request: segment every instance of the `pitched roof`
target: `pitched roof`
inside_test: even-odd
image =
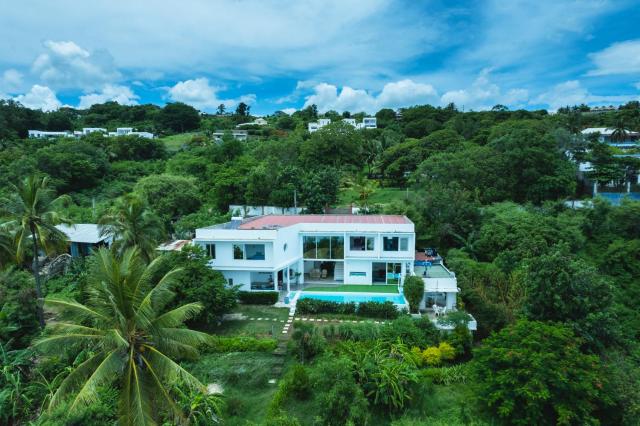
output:
[[[315,223],[322,224],[326,223],[345,224],[409,224],[413,223],[405,216],[401,215],[266,215],[244,220],[238,227],[238,229],[248,230],[255,229],[272,229],[291,226],[302,223]]]
[[[66,225],[62,224],[60,225],[56,225],[56,228],[63,232],[67,237],[70,242],[95,244],[108,239],[108,236],[101,236],[98,225],[94,224],[82,224]]]

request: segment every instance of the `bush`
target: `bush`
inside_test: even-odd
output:
[[[422,358],[425,365],[432,366],[436,366],[440,364],[442,359],[441,353],[438,347],[427,347],[422,353]]]
[[[275,350],[277,346],[277,341],[274,339],[258,339],[246,336],[230,337],[212,336],[212,341],[209,348],[209,352],[219,353],[236,352],[269,352]]]
[[[295,350],[298,354],[301,362],[306,362],[323,352],[326,346],[326,341],[323,337],[312,324],[308,324],[297,321],[294,324],[294,330],[292,337],[295,344]]]
[[[258,292],[244,291],[240,291],[238,294],[238,298],[240,302],[245,304],[268,305],[273,305],[278,301],[279,293],[275,291],[262,291]]]
[[[380,338],[387,342],[393,343],[399,340],[411,347],[415,346],[420,347],[426,347],[436,345],[439,341],[439,334],[436,328],[428,319],[424,320],[413,320],[411,317],[403,316],[395,320],[380,327]]]
[[[449,361],[454,359],[456,355],[456,351],[455,350],[449,343],[445,342],[441,342],[438,347],[439,350],[441,355],[442,360],[444,360]]]
[[[424,296],[424,287],[425,285],[421,277],[416,276],[409,276],[405,278],[403,289],[403,293],[410,306],[410,310],[415,313],[419,311],[420,302],[421,302]]]
[[[377,325],[370,323],[366,323],[362,324],[340,324],[338,328],[337,335],[341,340],[363,341],[374,340],[378,338],[380,334],[380,331]]]
[[[469,369],[468,364],[458,364],[450,367],[430,368],[420,371],[420,377],[430,379],[433,383],[441,385],[449,385],[459,383],[466,383],[469,373]]]
[[[306,298],[298,301],[296,307],[296,311],[301,314],[314,314],[327,313],[334,314],[351,315],[356,313],[356,307],[355,303],[343,303],[333,302],[315,299]]]
[[[291,373],[287,379],[289,382],[289,390],[297,399],[304,400],[308,398],[310,394],[311,389],[311,385],[309,376],[304,366],[298,364],[292,367]]]
[[[395,305],[391,301],[381,302],[370,301],[368,302],[363,302],[359,303],[357,307],[356,314],[359,316],[374,318],[389,319],[395,319],[399,316],[399,312]]]

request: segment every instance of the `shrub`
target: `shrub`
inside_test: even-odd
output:
[[[449,385],[459,383],[466,383],[468,378],[469,370],[468,364],[459,364],[454,366],[434,368],[428,368],[420,371],[420,377],[430,379],[433,383],[443,385]]]
[[[409,276],[405,278],[403,289],[403,293],[410,306],[410,310],[416,314],[419,310],[420,303],[424,296],[424,291],[425,285],[421,277],[415,276]]]
[[[454,359],[456,355],[456,351],[455,350],[449,343],[445,342],[441,342],[438,347],[439,350],[441,355],[442,360],[449,361]]]
[[[308,361],[317,355],[323,352],[326,346],[326,341],[313,325],[297,321],[294,324],[294,331],[292,335],[293,340],[295,343],[295,350],[298,354],[301,362]]]
[[[230,352],[269,352],[275,350],[277,346],[277,341],[274,339],[259,339],[247,336],[228,337],[216,336],[212,336],[212,340],[209,347],[209,352],[225,353]]]
[[[356,306],[355,303],[342,303],[306,298],[298,301],[296,307],[296,311],[301,314],[317,314],[324,313],[348,315],[355,314],[356,310]]]
[[[391,301],[381,302],[369,301],[367,302],[362,302],[358,304],[356,314],[359,316],[374,318],[389,319],[395,319],[399,316],[399,312],[395,305]]]
[[[422,351],[419,347],[413,346],[410,351],[412,356],[412,358],[417,367],[421,367],[423,363]]]
[[[413,320],[411,317],[403,316],[395,320],[380,327],[380,338],[387,342],[396,342],[398,339],[410,347],[414,346],[421,347],[425,347],[434,345],[438,343],[439,335],[437,329],[429,322]]]
[[[427,365],[432,366],[436,366],[440,364],[442,359],[441,353],[438,347],[427,347],[422,353],[423,362]]]
[[[308,398],[310,394],[311,386],[310,379],[305,367],[300,364],[293,366],[290,374],[288,378],[289,383],[290,391],[297,399],[304,400]]]
[[[340,324],[337,331],[337,334],[340,339],[344,340],[361,341],[374,340],[379,337],[379,328],[377,325],[369,323],[362,324]]]
[[[268,305],[273,305],[278,301],[279,293],[275,291],[262,291],[258,292],[244,291],[240,291],[238,294],[238,298],[240,302],[245,304]]]

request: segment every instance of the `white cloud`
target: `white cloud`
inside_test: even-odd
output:
[[[102,49],[91,52],[82,48],[72,41],[56,41],[48,40],[43,43],[46,51],[38,56],[32,64],[32,72],[38,76],[40,80],[53,87],[60,88],[80,88],[86,90],[94,90],[108,83],[118,80],[121,76],[120,72],[116,69],[113,58],[106,50]]]
[[[109,101],[113,101],[117,102],[121,105],[137,105],[139,97],[128,87],[125,86],[106,84],[100,92],[93,93],[80,96],[79,109],[86,109],[93,105],[103,103]]]
[[[338,88],[334,85],[326,83],[317,84],[313,88],[313,93],[305,98],[304,108],[313,104],[317,105],[319,111],[324,112],[329,110],[358,112],[363,111],[371,113],[383,108],[393,108],[410,105],[430,103],[436,99],[437,93],[431,84],[418,83],[408,79],[385,84],[378,96],[361,89],[355,89],[345,85],[338,93]]]
[[[624,103],[633,100],[638,100],[640,96],[636,95],[594,95],[577,80],[571,80],[556,85],[552,89],[541,94],[531,101],[532,104],[539,104],[546,105],[553,111],[565,106],[578,105],[583,103],[591,106],[599,105]]]
[[[589,55],[596,68],[588,72],[588,75],[595,76],[618,74],[631,74],[640,73],[640,39],[615,43],[601,51]]]
[[[297,111],[297,109],[295,108],[284,108],[286,109],[282,109],[281,111],[289,115],[291,115]]]
[[[22,86],[23,82],[23,74],[15,69],[11,68],[4,71],[0,79],[0,89],[5,90],[11,92],[18,90]]]
[[[208,78],[197,78],[179,82],[168,89],[167,96],[173,101],[182,102],[204,111],[211,111],[216,109],[220,104],[224,104],[227,108],[236,106],[238,103],[243,102],[250,105],[256,103],[256,96],[252,94],[243,95],[236,99],[219,99],[217,93],[221,88],[210,85]]]
[[[454,103],[458,107],[463,107],[466,109],[484,110],[489,109],[497,104],[502,104],[516,108],[522,106],[528,99],[529,95],[527,89],[511,89],[505,94],[503,94],[501,88],[490,80],[490,69],[484,69],[469,88],[449,91],[442,95],[440,100],[443,105]]]
[[[34,84],[28,93],[14,97],[14,100],[29,108],[36,109],[40,109],[44,111],[48,111],[55,110],[62,106],[62,103],[58,100],[54,91],[48,87]]]

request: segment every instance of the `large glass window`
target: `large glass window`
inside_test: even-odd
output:
[[[375,246],[375,237],[359,236],[351,236],[350,239],[350,251],[373,251]]]
[[[317,259],[330,259],[330,237],[326,236],[318,236],[317,239]]]
[[[264,244],[246,244],[245,248],[246,260],[265,260],[265,248]]]
[[[333,236],[331,239],[331,259],[344,259],[344,241],[343,237]]]
[[[398,251],[399,249],[399,238],[397,237],[384,237],[383,240],[383,250],[386,251]]]
[[[316,258],[316,236],[303,236],[303,258],[314,259]]]
[[[243,245],[235,244],[233,246],[233,256],[235,260],[243,260],[244,258],[244,249]]]
[[[408,238],[400,238],[400,251],[408,251]]]

